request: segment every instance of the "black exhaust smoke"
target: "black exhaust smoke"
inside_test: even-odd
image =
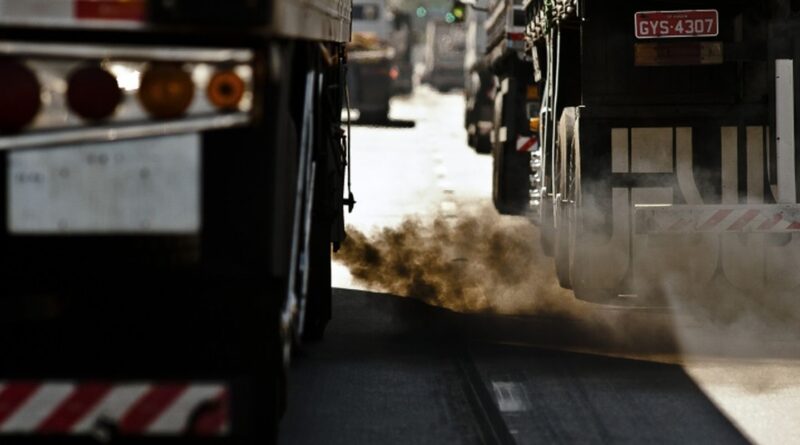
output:
[[[574,300],[569,293],[559,288],[553,277],[552,262],[540,254],[538,230],[523,218],[502,218],[493,209],[483,208],[467,211],[455,219],[440,215],[427,222],[417,218],[407,218],[397,227],[385,228],[368,235],[352,227],[348,228],[349,238],[336,258],[348,267],[356,281],[374,289],[379,289],[396,295],[417,298],[429,304],[464,312],[492,312],[503,313],[540,312],[562,312],[571,310],[566,302]]]

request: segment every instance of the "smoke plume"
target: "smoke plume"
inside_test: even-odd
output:
[[[430,304],[462,312],[528,313],[562,313],[576,310],[563,302],[572,300],[572,296],[558,286],[554,278],[552,261],[542,255],[537,228],[524,219],[501,217],[491,208],[470,209],[455,219],[440,215],[426,222],[415,216],[405,219],[398,227],[384,228],[371,234],[366,234],[352,227],[348,228],[349,238],[336,258],[347,266],[356,281],[373,289],[378,289],[397,295],[416,298]]]
[[[701,289],[691,297],[684,295],[685,283],[669,271],[685,268],[685,261],[671,261],[666,258],[661,262],[660,283],[654,284],[666,298],[671,308],[646,311],[618,309],[609,306],[588,304],[576,299],[571,291],[561,289],[556,280],[553,260],[543,255],[538,229],[526,219],[498,215],[493,208],[461,206],[458,217],[439,215],[432,218],[408,217],[401,224],[366,233],[353,227],[348,228],[349,237],[335,258],[347,267],[356,282],[370,289],[420,300],[428,304],[466,313],[487,313],[531,316],[552,318],[554,324],[546,324],[551,331],[538,331],[536,335],[542,340],[572,347],[609,351],[653,354],[686,352],[717,355],[798,356],[797,348],[786,350],[784,341],[779,346],[780,351],[765,351],[763,340],[780,332],[781,337],[798,338],[798,304],[793,295],[779,303],[773,298],[768,300],[762,295],[735,296],[730,289]],[[676,339],[682,344],[677,350]]]

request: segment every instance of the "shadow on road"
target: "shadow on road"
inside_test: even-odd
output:
[[[366,119],[360,118],[357,120],[350,123],[354,126],[368,126],[375,127],[398,128],[415,128],[416,122],[412,120],[394,119],[386,119],[382,120]]]

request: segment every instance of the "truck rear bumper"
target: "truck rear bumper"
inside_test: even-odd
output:
[[[707,294],[720,295],[743,294],[751,298],[772,295],[794,294],[800,285],[800,279],[795,272],[800,265],[800,204],[773,204],[766,205],[636,205],[633,214],[634,229],[630,251],[630,269],[629,284],[637,294],[676,295],[699,297]]]
[[[776,204],[769,205],[637,205],[634,212],[635,230],[636,235],[696,233],[800,233],[800,204]]]
[[[0,439],[42,436],[51,437],[91,437],[104,441],[120,437],[185,437],[206,438],[227,436],[229,431],[228,420],[229,388],[224,384],[191,382],[156,383],[152,382],[112,383],[105,381],[0,381]]]
[[[614,189],[613,229],[611,236],[588,233],[578,237],[572,279],[574,288],[584,295],[591,295],[593,291],[603,291],[615,295],[637,295],[639,304],[649,305],[648,299],[662,303],[672,298],[705,298],[711,295],[723,298],[739,295],[746,299],[754,298],[794,296],[800,287],[800,277],[796,272],[800,267],[800,204],[742,205],[637,205],[629,207],[630,193],[623,189]]]

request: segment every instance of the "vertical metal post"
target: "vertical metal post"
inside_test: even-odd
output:
[[[795,152],[795,113],[794,68],[792,59],[776,59],[776,131],[778,195],[777,199],[779,203],[796,203]]]

